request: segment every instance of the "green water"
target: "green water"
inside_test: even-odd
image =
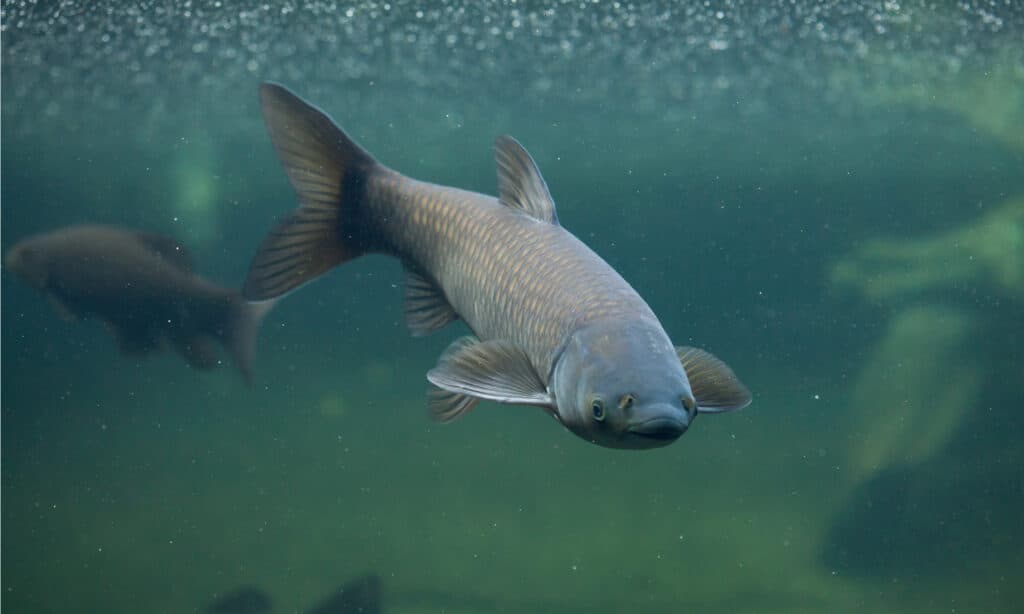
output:
[[[178,356],[124,357],[98,322],[63,321],[45,299],[5,272],[2,281],[2,605],[12,612],[202,612],[215,595],[246,584],[267,590],[278,612],[300,611],[362,571],[381,576],[385,612],[1010,612],[1024,600],[1024,445],[1020,444],[1024,327],[1024,14],[1015,3],[707,3],[693,6],[636,2],[423,4],[399,1],[345,4],[119,3],[3,3],[2,239],[5,246],[29,234],[76,223],[98,222],[172,234],[188,244],[203,274],[226,285],[239,285],[261,236],[296,202],[262,126],[255,89],[261,80],[279,80],[323,108],[383,163],[416,177],[494,194],[493,138],[512,133],[533,154],[551,189],[561,222],[620,271],[652,306],[676,344],[705,347],[728,362],[755,395],[742,413],[702,417],[678,443],[639,453],[598,448],[571,435],[537,409],[485,404],[453,425],[436,425],[426,416],[424,375],[462,325],[416,340],[403,329],[401,266],[381,256],[355,261],[285,299],[265,320],[250,388],[228,364],[212,372],[192,372]]]

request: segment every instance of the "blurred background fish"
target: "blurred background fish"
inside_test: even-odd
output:
[[[381,578],[376,574],[369,571],[349,580],[304,610],[275,608],[273,600],[265,590],[254,586],[244,586],[216,596],[205,608],[206,614],[268,614],[275,611],[280,612],[288,611],[306,614],[383,614]]]
[[[251,378],[251,363],[261,319],[271,307],[271,302],[254,305],[242,300],[238,291],[218,286],[195,273],[191,258],[181,243],[170,237],[98,225],[82,225],[67,227],[22,239],[7,251],[4,262],[6,269],[47,297],[63,317],[70,319],[96,318],[103,321],[124,354],[142,355],[171,346],[194,368],[209,369],[219,364],[216,342],[225,347],[246,380]]]

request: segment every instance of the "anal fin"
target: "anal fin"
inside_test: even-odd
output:
[[[442,328],[458,318],[458,315],[437,286],[424,276],[410,270],[407,275],[406,281],[404,303],[404,314],[406,323],[413,336],[423,336]]]
[[[175,344],[178,351],[186,360],[189,365],[195,369],[206,370],[211,369],[218,365],[218,350],[214,339],[206,335],[200,334],[185,338],[176,339]]]

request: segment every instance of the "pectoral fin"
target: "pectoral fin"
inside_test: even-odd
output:
[[[432,386],[428,394],[428,407],[432,415],[438,422],[447,423],[456,420],[476,407],[480,400],[479,398],[453,392]]]
[[[686,373],[700,413],[716,413],[736,410],[747,406],[751,401],[751,393],[726,364],[711,354],[701,349],[690,347],[676,347],[677,354]]]
[[[505,341],[495,340],[480,342],[470,337],[464,337],[454,342],[442,355],[436,367],[428,372],[427,377],[430,382],[442,390],[431,394],[430,402],[431,410],[440,421],[451,421],[469,411],[482,399],[511,404],[520,404],[552,407],[554,403],[545,386],[533,367],[527,355],[518,347]]]

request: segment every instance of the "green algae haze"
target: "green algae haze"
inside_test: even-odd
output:
[[[510,133],[530,150],[551,189],[562,224],[613,265],[645,297],[677,344],[705,347],[729,362],[755,395],[740,413],[701,419],[674,445],[649,452],[610,451],[579,441],[537,410],[485,404],[454,424],[438,425],[427,417],[425,374],[462,325],[414,340],[402,324],[402,270],[384,257],[361,258],[287,298],[266,318],[249,388],[227,366],[196,372],[172,356],[122,357],[99,322],[66,322],[37,294],[5,272],[2,279],[2,604],[17,612],[193,612],[234,587],[256,584],[273,596],[276,611],[295,611],[365,571],[380,574],[386,612],[844,612],[1011,611],[1024,597],[1014,571],[1024,568],[1021,390],[1024,284],[1023,14],[1015,3],[756,3],[393,3],[169,3],[3,4],[2,244],[71,223],[106,223],[174,235],[188,245],[203,276],[239,286],[260,238],[296,202],[262,125],[255,88],[262,80],[279,80],[320,106],[384,164],[416,178],[495,194],[493,138]]]

